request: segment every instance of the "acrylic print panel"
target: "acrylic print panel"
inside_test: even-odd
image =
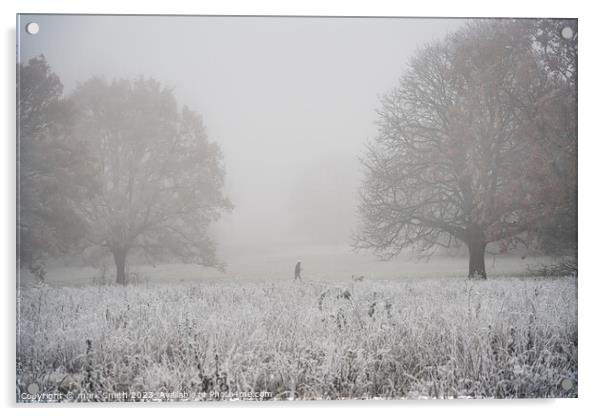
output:
[[[577,21],[569,19],[495,19],[54,15],[18,15],[18,242],[16,401],[24,403],[353,399],[577,397],[576,148]]]

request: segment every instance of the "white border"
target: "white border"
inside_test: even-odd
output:
[[[4,273],[2,335],[2,375],[0,379],[0,392],[3,405],[10,408],[9,415],[16,411],[27,413],[38,411],[51,415],[88,413],[105,414],[108,409],[104,407],[66,409],[52,406],[41,409],[26,407],[14,408],[15,306],[15,159],[15,13],[191,14],[391,16],[504,17],[579,17],[579,220],[579,400],[523,400],[456,402],[445,401],[377,403],[364,402],[326,403],[284,403],[260,406],[252,403],[243,408],[239,405],[211,405],[200,407],[178,406],[177,411],[205,412],[238,410],[255,414],[290,412],[297,414],[340,411],[346,414],[364,414],[369,411],[392,413],[409,412],[466,416],[472,414],[505,415],[517,412],[544,412],[549,415],[581,414],[596,408],[601,373],[600,358],[601,343],[598,301],[601,291],[602,275],[597,257],[601,230],[598,210],[601,206],[598,160],[602,152],[598,128],[600,88],[600,34],[601,16],[592,2],[564,1],[542,1],[506,0],[495,2],[462,0],[436,1],[337,1],[301,0],[289,1],[263,0],[229,0],[201,1],[167,0],[161,2],[113,0],[76,1],[62,0],[5,0],[0,3],[3,35],[2,50],[2,79],[3,92],[0,111],[4,130],[0,169],[3,177],[0,182],[2,234],[0,253]],[[168,406],[144,407],[144,414],[163,414]],[[127,406],[109,410],[121,414],[135,410]]]

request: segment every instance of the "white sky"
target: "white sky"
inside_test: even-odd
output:
[[[360,177],[358,159],[366,142],[376,134],[375,121],[379,95],[394,87],[407,62],[419,46],[442,37],[459,27],[464,21],[443,19],[351,18],[302,18],[87,16],[22,16],[19,32],[21,61],[43,53],[64,84],[67,92],[93,75],[102,75],[106,78],[150,76],[173,88],[179,102],[202,114],[211,140],[218,142],[224,152],[227,180],[227,192],[236,208],[217,225],[220,244],[308,242],[317,243],[347,243],[355,224],[355,200]],[[40,32],[34,36],[25,34],[24,27],[31,20],[40,24]]]

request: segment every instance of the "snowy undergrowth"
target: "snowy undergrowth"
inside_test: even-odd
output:
[[[407,398],[432,397],[575,397],[577,393],[577,315],[576,282],[574,278],[528,279],[503,278],[484,281],[457,279],[408,280],[391,282],[279,283],[140,285],[124,287],[106,286],[79,288],[28,287],[20,291],[17,356],[17,397],[34,382],[40,392],[151,392],[150,399],[159,392],[172,393],[208,393],[268,392],[272,399]]]

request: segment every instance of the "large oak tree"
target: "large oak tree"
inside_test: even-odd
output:
[[[137,252],[155,258],[177,257],[183,261],[218,267],[214,244],[209,235],[209,225],[218,218],[223,210],[231,208],[230,201],[223,195],[224,171],[220,150],[216,143],[209,142],[200,116],[187,108],[179,109],[171,90],[151,79],[119,80],[108,82],[100,78],[94,78],[79,86],[71,97],[77,108],[74,137],[85,141],[92,155],[90,166],[101,185],[95,196],[79,205],[80,215],[87,226],[87,241],[105,249],[113,256],[116,268],[116,281],[121,284],[127,283],[126,264],[128,256]]]
[[[536,21],[487,20],[470,23],[444,40],[422,48],[410,63],[398,86],[382,99],[382,106],[378,112],[379,135],[369,146],[363,161],[366,176],[361,189],[360,213],[362,222],[354,243],[357,248],[371,249],[384,258],[392,258],[408,245],[427,251],[438,245],[447,246],[455,241],[463,242],[469,250],[469,277],[486,277],[484,257],[487,244],[498,241],[504,244],[537,236],[545,218],[563,210],[574,196],[561,174],[573,171],[576,160],[576,135],[570,120],[557,117],[575,109],[575,85],[550,67],[563,59],[562,68],[575,68],[576,55],[565,50],[574,46],[555,35],[555,46],[563,52],[542,49],[541,32],[559,30],[559,25],[546,26]],[[554,148],[559,142],[563,149]]]

